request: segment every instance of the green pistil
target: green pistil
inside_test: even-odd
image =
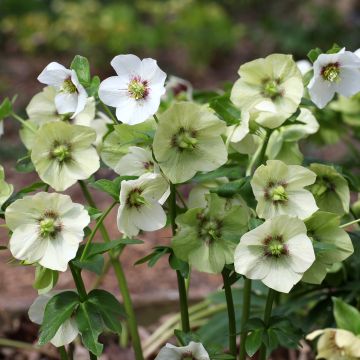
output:
[[[339,73],[340,74],[339,66],[336,62],[335,64],[329,64],[326,66],[322,68],[321,74],[324,79],[331,82],[338,82],[340,79]]]
[[[267,80],[264,85],[263,92],[265,96],[270,98],[273,99],[281,95],[281,90],[280,90],[278,85],[278,81],[274,80]]]
[[[178,133],[178,134],[174,135],[173,141],[173,145],[179,149],[180,150],[191,150],[195,148],[198,142],[197,138],[195,137],[196,133],[194,131],[190,131],[183,128],[181,128]]]
[[[70,150],[68,145],[64,144],[60,144],[55,147],[52,152],[52,156],[58,160],[59,162],[63,162],[68,159],[70,158]]]
[[[272,242],[268,247],[269,253],[273,256],[278,257],[282,254],[283,254],[285,249],[283,244],[282,244],[279,242]]]
[[[56,228],[54,219],[50,218],[46,218],[42,220],[41,220],[39,225],[40,227],[40,235],[45,238],[54,236],[56,233]]]
[[[314,196],[320,197],[321,196],[327,192],[329,191],[333,191],[335,188],[335,186],[333,184],[327,177],[323,178],[319,177],[316,182],[316,183],[312,185],[311,190]]]
[[[136,100],[138,100],[142,99],[146,96],[147,92],[147,88],[146,84],[142,82],[137,79],[132,79],[128,86],[128,90],[130,94],[130,96]]]
[[[271,197],[272,201],[277,202],[284,202],[288,200],[288,197],[284,187],[281,185],[279,185],[271,191]]]
[[[66,79],[63,83],[61,87],[61,91],[65,93],[71,94],[77,92],[77,88],[76,87],[71,80],[72,79]]]
[[[146,204],[146,201],[142,195],[141,197],[141,192],[137,191],[139,190],[133,190],[129,195],[127,201],[130,207],[139,207]]]

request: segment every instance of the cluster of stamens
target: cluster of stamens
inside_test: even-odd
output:
[[[202,213],[201,213],[197,216],[199,221],[198,226],[198,234],[199,238],[203,240],[206,244],[209,244],[221,238],[222,221],[220,219],[214,218],[210,218],[204,214]]]
[[[70,78],[69,78],[65,80],[64,81],[61,87],[61,92],[65,93],[70,94],[77,92],[77,90],[76,86],[75,86]]]
[[[264,244],[265,248],[264,252],[265,256],[279,257],[282,255],[286,255],[288,254],[288,250],[282,235],[277,235],[273,236],[271,235],[266,237],[263,241],[263,246]]]
[[[146,204],[146,201],[142,195],[142,190],[138,188],[135,188],[130,191],[127,197],[126,204],[131,208],[133,207],[138,208]]]
[[[145,80],[141,80],[141,78],[137,76],[136,76],[129,82],[128,87],[128,92],[130,96],[131,97],[136,100],[140,100],[144,99],[148,96],[149,92],[148,82]]]
[[[285,204],[288,200],[288,196],[286,191],[287,183],[284,181],[272,182],[274,181],[269,181],[265,189],[264,190],[264,196],[266,200],[271,201],[275,204]]]
[[[181,360],[198,360],[193,356],[192,352],[188,351],[190,352],[187,352],[183,354],[182,353]]]
[[[263,96],[270,98],[271,100],[275,100],[277,98],[281,96],[283,96],[283,91],[280,87],[280,79],[276,78],[278,79],[264,79],[263,82],[263,91],[262,89]]]
[[[185,150],[191,150],[195,149],[196,145],[197,145],[198,141],[196,137],[197,134],[195,130],[190,129],[186,129],[182,126],[177,133],[172,136],[171,141],[171,145],[176,148],[181,152]]]
[[[324,79],[331,82],[336,82],[340,80],[340,66],[338,62],[334,63],[331,63],[321,68],[321,74],[323,78]]]
[[[330,191],[335,191],[335,186],[327,176],[322,176],[324,177],[319,176],[321,177],[317,177],[316,182],[312,185],[311,190],[312,193],[316,196],[321,196],[327,192]]]
[[[60,232],[62,228],[62,225],[57,214],[54,211],[50,210],[46,210],[41,218],[38,219],[39,229],[39,233],[40,237],[45,238],[55,238],[55,237],[59,231]]]
[[[65,143],[60,143],[56,141],[53,145],[52,149],[50,153],[50,157],[57,160],[61,163],[71,159],[71,147],[69,144]]]

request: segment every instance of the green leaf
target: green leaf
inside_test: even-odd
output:
[[[256,228],[264,223],[264,220],[256,218],[251,217],[248,222],[249,231],[250,230],[252,230]]]
[[[105,179],[101,179],[89,184],[91,185],[90,186],[96,189],[106,193],[108,194],[116,200],[120,199],[119,198],[120,190],[116,183],[110,180]]]
[[[9,98],[5,98],[1,104],[0,105],[0,121],[1,121],[7,117],[10,116],[13,110],[12,108],[12,104]]]
[[[100,84],[100,78],[98,76],[94,76],[91,81],[90,85],[87,87],[87,91],[89,96],[93,96],[96,97],[98,93],[98,91]]]
[[[330,54],[334,54],[339,52],[342,48],[342,47],[335,43],[334,43],[330,49],[325,53]]]
[[[50,269],[45,268],[39,265],[36,267],[35,276],[35,281],[33,285],[35,289],[39,290],[40,293],[43,293],[49,291],[53,288],[54,288],[58,280],[58,272]]]
[[[77,267],[81,269],[85,269],[92,272],[96,273],[97,275],[101,275],[103,270],[104,264],[104,259],[102,255],[98,254],[90,257],[86,257],[86,259],[82,260],[72,260],[72,263]]]
[[[238,166],[223,166],[213,171],[205,173],[198,173],[192,180],[192,181],[199,182],[201,183],[218,179],[220,177],[226,177],[230,179],[228,180],[235,180],[240,178],[243,176],[244,172],[241,168],[241,167],[237,165]]]
[[[169,247],[165,246],[158,246],[156,247],[155,247],[153,252],[149,254],[135,262],[135,266],[136,265],[142,264],[148,262],[148,267],[153,267],[161,257],[167,254],[171,254],[173,250]]]
[[[78,294],[72,291],[66,291],[53,296],[47,304],[45,309],[43,322],[40,329],[40,333],[38,342],[40,346],[45,344],[49,342],[55,335],[60,326],[68,319],[70,318],[74,311],[76,307],[80,304],[80,300]]]
[[[178,340],[181,345],[182,346],[186,346],[192,341],[197,342],[201,342],[199,335],[196,335],[198,334],[192,332],[186,333],[180,330],[176,329],[174,330],[174,334]]]
[[[322,50],[320,48],[317,48],[310,50],[307,55],[307,56],[312,63],[314,63],[320,54],[322,54]]]
[[[98,310],[106,327],[111,331],[117,333],[121,333],[122,329],[120,319],[126,317],[124,309],[120,302],[110,293],[104,290],[96,289],[90,292],[88,296],[88,302],[92,303]]]
[[[29,173],[35,171],[35,167],[31,161],[30,155],[25,157],[18,160],[15,166],[16,171],[20,173]]]
[[[251,357],[258,351],[261,346],[262,342],[262,339],[264,331],[263,329],[259,329],[252,332],[247,336],[246,340],[245,347],[247,354]]]
[[[102,216],[102,211],[96,208],[90,207],[91,206],[86,206],[86,209],[89,215],[92,220],[95,220]]]
[[[209,105],[216,113],[220,119],[224,120],[227,124],[227,125],[240,124],[241,114],[240,110],[235,107],[230,100],[228,96],[229,95],[224,95],[215,98],[210,101]]]
[[[169,257],[169,262],[170,266],[172,269],[180,272],[183,278],[187,278],[189,274],[190,269],[188,263],[176,257],[174,253],[171,253]]]
[[[103,323],[102,318],[97,308],[92,302],[87,301],[82,303],[81,303],[77,310],[76,315],[76,322],[78,326],[82,339],[84,346],[90,351],[97,356],[101,355],[103,349],[103,345],[98,342],[98,336],[102,333],[103,329]]]
[[[345,302],[338,298],[333,297],[334,313],[335,320],[338,328],[348,330],[356,335],[360,335],[360,312],[354,307],[345,303]]]
[[[79,55],[76,55],[73,60],[70,66],[71,69],[75,70],[76,73],[78,77],[80,83],[85,87],[89,86],[90,84],[91,77],[90,76],[90,68],[89,63],[87,58]]]

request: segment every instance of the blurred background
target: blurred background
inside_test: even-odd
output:
[[[74,55],[81,54],[90,60],[92,75],[98,74],[101,79],[114,74],[109,62],[115,55],[129,53],[157,59],[161,68],[167,73],[187,79],[198,89],[221,87],[225,82],[237,79],[237,71],[241,63],[276,52],[292,53],[296,60],[304,59],[309,50],[317,46],[326,50],[335,42],[351,50],[355,50],[360,47],[360,2],[355,0],[270,0],[121,0],[0,0],[0,103],[4,97],[18,95],[15,106],[20,115],[25,116],[25,108],[32,96],[44,87],[35,78],[49,62],[56,61],[68,67]],[[134,262],[149,252],[157,244],[168,242],[169,233],[155,232],[148,236],[144,245],[128,248],[123,259],[142,328],[142,337],[146,338],[154,329],[149,325],[158,323],[161,314],[153,311],[154,303],[164,313],[169,309],[174,310],[177,296],[175,275],[169,270],[165,258],[149,271],[146,265],[134,267]],[[28,322],[25,311],[37,295],[32,286],[34,277],[33,269],[6,264],[10,257],[9,253],[1,252],[0,260],[0,337],[32,342],[36,339],[37,327]],[[7,181],[15,184],[15,190],[36,181],[35,174],[15,174],[14,163],[25,151],[18,138],[18,124],[7,118],[5,122],[5,134],[0,140],[0,163],[5,166]],[[220,278],[213,276],[195,274],[190,294],[193,301],[201,298],[220,285]],[[0,359],[39,359],[27,353],[18,353],[8,349],[3,351],[0,344]],[[111,274],[102,285],[117,295],[117,287]],[[114,236],[118,236],[114,212],[106,224]],[[59,286],[66,289],[71,285],[71,279],[65,274],[60,277]],[[95,192],[100,209],[106,207],[110,200]],[[70,192],[75,201],[83,202],[81,195],[74,186]],[[7,245],[8,238],[5,231],[0,232],[0,245]],[[95,280],[91,274],[86,274],[87,285]],[[122,359],[132,359],[132,355],[122,354]],[[113,358],[109,350],[107,359]],[[119,355],[116,347],[115,358]]]

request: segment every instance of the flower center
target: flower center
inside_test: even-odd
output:
[[[286,255],[288,252],[286,245],[285,246],[283,238],[280,234],[275,236],[269,236],[264,240],[265,250],[265,256],[279,257],[282,255]]]
[[[52,157],[56,158],[59,162],[63,162],[69,159],[70,159],[71,155],[70,146],[67,144],[55,144],[55,145],[51,153]]]
[[[283,204],[287,202],[288,200],[288,195],[286,191],[286,188],[287,184],[283,181],[276,182],[270,181],[269,181],[266,188],[264,190],[264,196],[266,200],[271,201],[275,204]]]
[[[128,86],[128,91],[131,97],[135,99],[135,100],[139,100],[143,99],[147,96],[149,91],[148,89],[148,85],[147,81],[143,81],[138,77],[134,77],[130,82]]]
[[[282,185],[280,185],[275,188],[271,190],[271,197],[274,202],[283,202],[288,200],[288,196],[285,189]]]
[[[54,238],[59,231],[61,230],[61,225],[58,220],[58,216],[55,212],[47,210],[46,212],[45,210],[43,217],[42,217],[38,220],[39,224],[39,232],[41,237],[44,238]]]
[[[61,87],[61,91],[65,93],[70,94],[77,92],[77,88],[76,87],[73,83],[69,77],[68,79],[64,80],[64,81]]]
[[[198,141],[196,137],[196,131],[192,130],[188,130],[184,128],[180,128],[178,133],[174,135],[171,142],[173,147],[177,147],[180,151],[189,150],[193,150],[196,146],[198,142]]]
[[[138,208],[146,204],[147,203],[145,199],[141,194],[142,193],[140,189],[133,189],[128,195],[127,199],[127,203],[129,207],[134,207]]]
[[[211,219],[204,215],[205,214],[200,214],[199,213],[198,218],[200,220],[198,228],[198,236],[208,245],[214,241],[216,241],[220,239],[222,235],[221,228],[222,228],[222,224],[221,220],[215,218]]]
[[[196,360],[196,359],[191,352],[187,352],[183,354],[182,353],[181,360]]]
[[[324,79],[331,82],[336,82],[340,80],[340,70],[339,63],[332,63],[325,66],[321,69],[321,74]]]
[[[312,191],[313,195],[319,197],[325,194],[326,192],[331,191],[335,191],[335,186],[330,180],[327,176],[323,176],[325,177],[318,177],[315,183],[316,184],[313,184],[311,188],[311,193]]]
[[[263,95],[273,100],[282,95],[282,91],[279,87],[279,85],[280,81],[277,79],[269,79],[271,80],[266,80],[264,81],[263,90]]]

